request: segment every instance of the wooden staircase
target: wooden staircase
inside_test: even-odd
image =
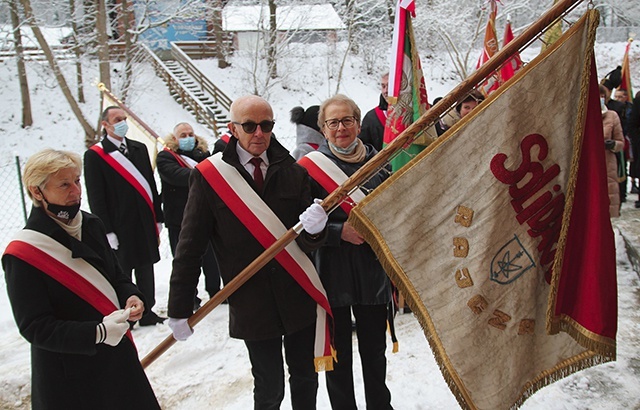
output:
[[[227,125],[229,121],[229,111],[232,100],[217,87],[194,65],[190,57],[174,43],[172,43],[171,54],[172,59],[163,61],[153,52],[144,45],[147,52],[158,76],[162,78],[167,85],[173,98],[192,114],[198,122],[208,127],[217,138],[228,132]]]

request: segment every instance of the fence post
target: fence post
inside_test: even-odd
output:
[[[27,216],[26,205],[24,197],[24,189],[21,176],[21,169],[19,156],[15,156],[17,170],[18,178],[20,189],[20,195],[22,206],[24,221],[25,225],[27,222]]]

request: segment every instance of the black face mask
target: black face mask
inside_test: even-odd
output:
[[[80,201],[76,204],[67,206],[54,204],[49,203],[45,197],[41,190],[39,190],[47,206],[47,210],[58,218],[62,219],[71,220],[77,215],[80,209]]]

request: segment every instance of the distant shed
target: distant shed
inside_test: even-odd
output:
[[[331,4],[322,4],[320,5],[305,5],[279,6],[276,10],[276,19],[277,29],[281,36],[292,35],[292,41],[317,42],[325,42],[329,43],[337,41],[337,31],[345,29],[345,25]],[[264,32],[269,29],[269,10],[267,6],[253,5],[251,6],[228,6],[223,9],[223,30],[232,34],[234,49],[239,50],[255,50],[259,40]]]

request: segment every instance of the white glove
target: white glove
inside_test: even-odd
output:
[[[113,250],[117,250],[119,246],[119,242],[117,236],[114,232],[109,232],[111,233],[107,233],[107,239],[110,246]]]
[[[117,346],[129,328],[129,324],[127,320],[130,314],[130,308],[123,310],[116,310],[109,315],[104,317],[102,323],[98,324],[96,328],[96,344],[104,343],[113,346]]]
[[[174,337],[177,341],[186,341],[193,333],[193,329],[188,325],[188,319],[184,318],[169,318],[168,325],[171,329]]]
[[[315,199],[313,204],[308,207],[299,217],[299,221],[302,223],[303,227],[309,234],[314,235],[319,234],[323,230],[326,225],[328,218],[328,216],[326,212],[319,203],[320,201],[319,199]]]
[[[163,223],[161,222],[157,222],[157,226],[158,236],[162,231],[163,227]]]

